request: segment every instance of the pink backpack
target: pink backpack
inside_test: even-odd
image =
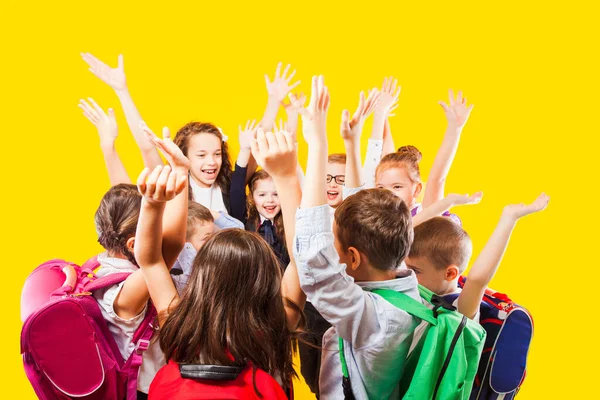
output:
[[[92,271],[99,266],[95,256],[81,267],[59,259],[48,261],[35,269],[25,283],[22,294],[22,317],[26,318],[21,334],[21,350],[26,374],[39,399],[68,399],[72,398],[117,400],[135,400],[137,395],[137,379],[142,360],[143,352],[147,349],[154,330],[153,323],[157,313],[151,303],[144,319],[134,334],[135,349],[127,360],[123,360],[121,354],[96,301],[92,294],[96,290],[104,289],[124,281],[131,273],[114,273],[98,279]],[[63,284],[66,275],[61,271],[66,267],[75,273],[74,285]]]

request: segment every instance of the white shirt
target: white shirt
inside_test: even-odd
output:
[[[203,188],[198,185],[194,180],[195,179],[190,179],[190,184],[194,201],[201,204],[206,207],[210,210],[223,212],[227,214],[227,210],[223,201],[223,196],[221,190],[219,186],[214,184],[208,188]]]
[[[124,282],[106,289],[97,291],[93,293],[100,307],[103,316],[124,360],[127,360],[135,348],[135,344],[132,342],[133,336],[139,326],[144,319],[146,312],[146,307],[141,313],[134,317],[129,319],[124,319],[118,316],[114,309],[114,303],[115,299],[123,287]],[[144,353],[143,360],[138,375],[138,390],[148,394],[149,386],[159,369],[166,364],[164,356],[160,348],[158,340],[154,336],[149,347]],[[122,272],[134,272],[139,269],[126,259],[122,259],[109,257],[105,252],[98,256],[98,261],[101,267],[97,274],[99,278],[110,274]]]
[[[382,150],[383,144],[383,140],[375,139],[369,139],[363,169],[364,176],[366,188],[375,188],[375,177],[376,169],[379,164],[381,160]]]

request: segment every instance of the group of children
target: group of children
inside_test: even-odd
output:
[[[422,333],[422,321],[372,291],[387,288],[420,301],[419,284],[440,296],[459,294],[454,307],[467,318],[478,321],[480,301],[501,260],[517,219],[545,208],[549,199],[543,193],[531,204],[509,205],[502,211],[498,225],[472,267],[463,290],[457,285],[470,260],[473,246],[458,217],[448,211],[454,206],[477,203],[483,195],[445,195],[445,181],[459,145],[460,136],[472,109],[460,91],[441,104],[448,126],[425,186],[418,171],[421,154],[414,146],[395,147],[389,123],[401,91],[395,79],[386,77],[382,87],[361,94],[355,114],[343,111],[341,128],[346,154],[328,154],[327,122],[330,94],[322,76],[314,77],[308,106],[303,95],[294,95],[294,73],[278,64],[273,81],[266,77],[268,100],[263,119],[239,127],[240,152],[232,167],[226,138],[221,129],[211,123],[191,122],[179,129],[173,138],[165,127],[160,139],[144,123],[128,91],[122,55],[113,69],[89,53],[81,54],[91,72],[115,90],[146,166],[133,186],[115,150],[117,127],[113,109],[106,112],[91,99],[79,103],[84,114],[97,128],[112,188],[103,196],[95,218],[100,243],[107,251],[98,257],[100,277],[119,272],[132,272],[124,282],[93,293],[125,360],[134,350],[133,334],[153,304],[160,328],[144,355],[138,379],[138,398],[184,398],[193,381],[185,368],[202,365],[249,368],[272,377],[279,385],[274,388],[253,377],[252,394],[266,398],[292,398],[294,370],[292,360],[296,339],[300,348],[301,372],[313,392],[321,399],[399,399],[398,383],[403,375],[405,361]],[[298,120],[302,119],[302,135],[309,149],[304,172],[296,157]],[[365,121],[372,113],[374,123],[363,166],[359,142]],[[274,126],[280,106],[287,112],[286,126]],[[340,358],[340,343],[344,354],[344,372]],[[349,377],[349,392],[341,383]]]

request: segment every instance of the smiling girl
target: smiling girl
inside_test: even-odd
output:
[[[252,175],[249,185],[250,195],[247,203],[247,208],[246,229],[250,231],[257,231],[270,245],[281,264],[284,269],[290,263],[290,258],[285,243],[285,234],[279,198],[272,178],[265,170],[259,170]]]

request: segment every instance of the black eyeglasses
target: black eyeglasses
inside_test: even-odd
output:
[[[327,174],[327,183],[329,183],[333,180],[339,185],[344,185],[345,181],[345,175],[338,175],[334,176],[329,174]]]

